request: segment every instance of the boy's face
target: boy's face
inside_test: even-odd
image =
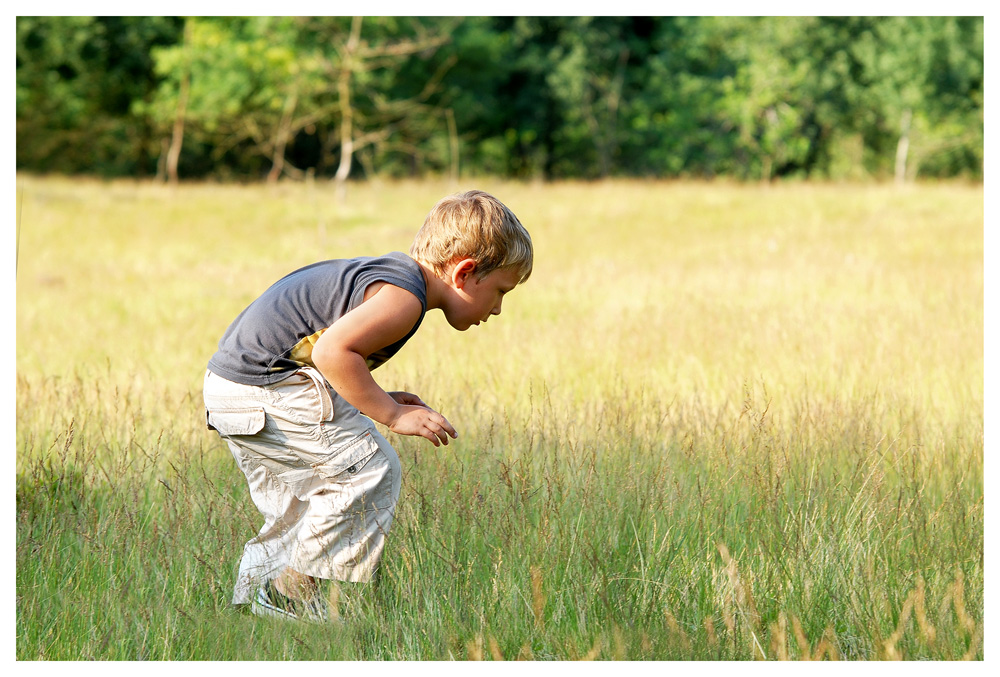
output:
[[[450,325],[460,331],[465,331],[470,327],[487,321],[491,315],[500,315],[504,295],[514,289],[520,281],[520,274],[514,269],[499,269],[488,274],[480,281],[475,274],[475,262],[468,259],[456,265],[451,274],[451,286],[454,291],[453,300],[445,314]],[[470,261],[471,266],[463,265]]]

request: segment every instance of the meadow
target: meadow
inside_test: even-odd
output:
[[[353,184],[343,205],[326,183],[168,186],[19,176],[16,322],[16,658],[23,660],[577,660],[983,659],[984,599],[984,199],[982,187],[962,184],[868,185],[611,181],[596,183],[418,182]],[[402,493],[378,582],[346,591],[342,622],[326,625],[291,624],[246,614],[229,606],[238,557],[261,523],[240,474],[219,437],[205,428],[200,389],[206,363],[234,315],[281,275],[318,259],[405,251],[428,210],[443,195],[473,186],[492,191],[517,214],[535,239],[535,272],[489,324],[458,334],[435,311],[401,353],[374,374],[383,387],[413,391],[452,421],[461,437],[446,448],[389,434],[405,467]]]

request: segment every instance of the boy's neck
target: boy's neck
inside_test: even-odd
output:
[[[420,261],[414,260],[420,268],[424,278],[427,292],[427,310],[438,309],[443,307],[448,285],[431,267]]]

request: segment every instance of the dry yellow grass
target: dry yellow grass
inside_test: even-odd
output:
[[[983,191],[977,186],[757,185],[638,181],[544,184],[463,181],[495,193],[522,219],[536,241],[535,273],[505,301],[503,315],[483,330],[457,334],[432,314],[404,350],[375,375],[388,388],[414,390],[449,418],[462,435],[446,451],[394,437],[407,473],[380,589],[364,597],[354,635],[316,643],[316,634],[268,634],[224,610],[237,552],[259,525],[225,449],[204,428],[199,406],[202,373],[222,331],[241,309],[279,276],[317,259],[404,250],[431,205],[457,186],[432,182],[352,186],[344,206],[326,185],[166,186],[25,177],[17,179],[21,212],[17,290],[18,658],[503,658],[980,659],[983,654]]]

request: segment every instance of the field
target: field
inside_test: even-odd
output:
[[[18,177],[19,234],[16,300],[16,657],[23,660],[598,659],[610,660],[983,659],[984,575],[984,387],[983,188],[956,183],[911,186],[623,182],[542,184],[417,182],[352,185],[342,206],[326,184],[164,186]],[[405,466],[401,499],[378,583],[350,591],[342,624],[287,625],[234,610],[228,603],[242,545],[261,526],[240,474],[219,437],[205,429],[200,390],[205,366],[225,328],[242,308],[279,276],[314,260],[404,250],[436,198],[467,186],[488,189],[509,205],[533,234],[535,272],[488,325],[459,334],[432,312],[415,338],[375,376],[385,388],[413,390],[453,422],[461,437],[447,448],[389,434]]]

